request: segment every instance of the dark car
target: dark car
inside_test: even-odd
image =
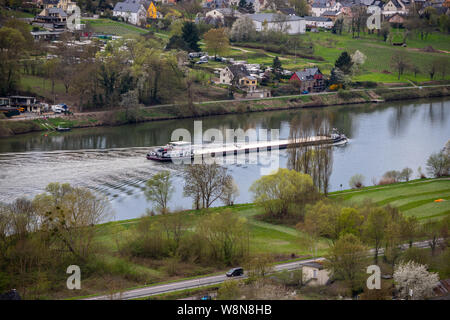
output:
[[[240,276],[244,274],[244,272],[243,268],[239,267],[238,268],[234,268],[229,270],[226,274],[227,277],[231,277]]]

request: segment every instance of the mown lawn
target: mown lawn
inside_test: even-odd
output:
[[[407,216],[414,216],[421,220],[442,218],[444,216],[450,214],[450,179],[430,179],[428,180],[416,180],[405,183],[400,183],[392,185],[365,188],[361,190],[350,190],[329,194],[333,198],[338,198],[354,202],[360,202],[366,199],[370,199],[380,205],[391,205],[397,208]],[[438,199],[445,200],[441,202],[434,202]]]
[[[88,25],[94,32],[106,34],[111,35],[121,36],[128,35],[139,35],[143,34],[148,33],[148,31],[126,23],[107,19],[97,19],[93,20],[89,19],[90,20],[82,20],[82,22]]]

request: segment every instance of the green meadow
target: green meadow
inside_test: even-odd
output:
[[[360,202],[369,199],[380,205],[390,205],[396,207],[407,216],[414,216],[423,221],[430,219],[439,219],[446,215],[450,214],[450,179],[428,179],[426,180],[415,180],[408,182],[382,186],[367,187],[360,190],[348,190],[329,194],[333,198],[354,202]],[[440,202],[434,202],[439,199],[444,199]]]
[[[342,35],[334,34],[328,31],[322,31],[317,33],[308,32],[303,35],[291,36],[301,38],[305,44],[311,43],[314,48],[313,55],[325,59],[322,61],[302,58],[293,55],[281,54],[266,51],[262,49],[248,48],[243,44],[233,45],[224,57],[232,57],[237,60],[246,60],[250,63],[257,63],[267,66],[271,65],[275,56],[279,57],[284,68],[291,70],[296,70],[313,66],[319,66],[324,74],[329,74],[340,54],[345,51],[352,53],[359,49],[367,58],[360,71],[352,77],[354,81],[368,81],[392,83],[399,82],[405,83],[410,81],[423,82],[431,80],[428,72],[430,64],[437,59],[446,59],[450,62],[450,35],[435,33],[428,36],[425,40],[421,40],[419,35],[411,34],[407,37],[406,47],[393,46],[375,34],[361,34],[359,38],[352,38],[351,34],[344,31]],[[403,53],[411,66],[418,66],[419,72],[415,76],[412,70],[408,70],[399,78],[390,62],[392,56],[397,53]],[[398,38],[402,39],[402,30],[392,29],[391,31],[394,35],[394,41]],[[222,63],[210,63],[203,66],[222,67]],[[439,70],[434,76],[434,80],[442,80],[442,76]],[[420,50],[431,46],[436,52],[425,52]],[[446,72],[445,79],[450,80],[450,72]],[[302,54],[301,49],[297,53]]]

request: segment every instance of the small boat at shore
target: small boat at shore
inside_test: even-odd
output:
[[[66,127],[62,127],[58,126],[57,128],[56,126],[56,131],[61,132],[66,132],[71,130],[71,128]]]
[[[199,156],[213,157],[222,156],[242,154],[253,152],[265,152],[274,149],[283,149],[307,145],[319,145],[323,144],[330,145],[342,145],[347,143],[348,139],[344,134],[340,133],[334,128],[332,132],[329,136],[316,136],[303,139],[302,138],[296,139],[279,140],[271,141],[243,142],[224,144],[207,143],[199,145],[194,145],[187,141],[173,141],[164,146],[154,147],[147,153],[146,158],[150,160],[165,162],[166,161],[189,159]]]

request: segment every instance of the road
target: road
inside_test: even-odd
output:
[[[182,280],[166,284],[157,285],[136,289],[126,291],[112,295],[104,295],[87,298],[84,300],[109,300],[114,299],[125,300],[141,298],[166,293],[212,285],[221,283],[229,279],[224,275],[207,276],[189,280]],[[309,262],[324,260],[323,256],[317,258],[278,264],[273,267],[273,272],[288,271],[299,269],[305,264]],[[429,246],[428,240],[422,241],[413,243],[413,246],[420,248],[425,248]],[[234,277],[231,279],[244,279],[248,277],[245,275],[238,277]],[[402,249],[406,249],[410,246],[408,244],[401,245]],[[374,253],[374,248],[369,251],[371,257]],[[380,255],[385,251],[380,248],[379,253]]]

